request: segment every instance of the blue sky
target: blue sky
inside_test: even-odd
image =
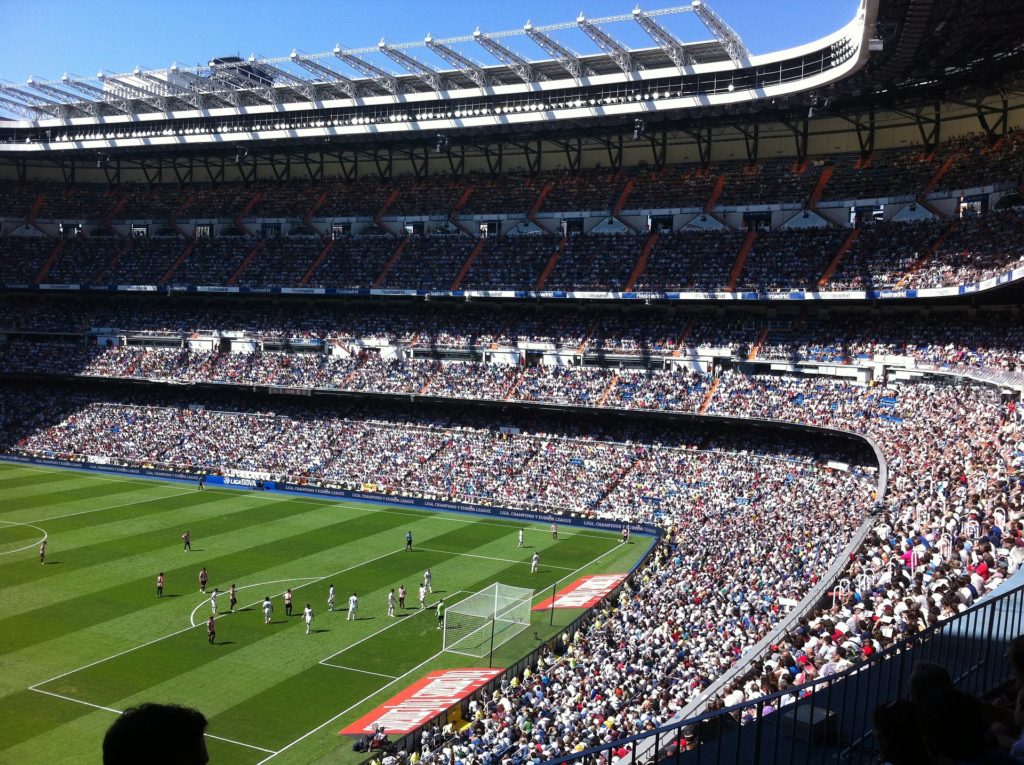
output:
[[[91,77],[101,70],[116,73],[131,71],[134,67],[163,68],[173,63],[195,65],[216,56],[238,55],[287,56],[294,48],[307,53],[330,51],[338,42],[348,49],[375,46],[382,36],[393,43],[419,41],[429,32],[436,38],[470,35],[477,26],[486,32],[520,29],[527,20],[539,25],[573,21],[581,11],[593,18],[631,13],[636,0],[519,0],[515,2],[470,2],[466,0],[421,0],[414,2],[383,0],[356,4],[347,0],[248,0],[138,0],[133,3],[110,0],[0,0],[0,26],[4,31],[4,42],[0,49],[0,80],[22,84],[30,75],[40,79],[57,79],[65,72]],[[753,53],[763,53],[815,40],[845,24],[856,12],[858,0],[707,0],[709,5],[736,30]],[[691,12],[662,17],[660,21],[684,42],[711,38]],[[632,47],[651,46],[649,38],[632,22],[606,25],[606,30]],[[593,44],[574,28],[554,35],[558,40],[580,52],[594,52]],[[546,57],[526,38],[513,38],[509,45],[533,60]],[[689,5],[689,0],[642,0],[644,10]],[[485,64],[495,63],[477,45],[457,46],[460,51]],[[432,64],[429,52],[410,51]],[[384,64],[393,71],[399,71],[397,64]]]

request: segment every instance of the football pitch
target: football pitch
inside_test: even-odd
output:
[[[623,546],[615,534],[563,526],[553,541],[547,525],[303,496],[209,488],[201,493],[191,484],[0,463],[0,763],[99,763],[102,735],[120,710],[147,701],[185,704],[205,713],[211,762],[225,764],[355,762],[367,757],[350,752],[352,740],[337,732],[435,669],[487,666],[487,660],[443,652],[433,607],[441,597],[450,605],[495,582],[533,589],[537,603],[586,574],[627,573],[649,546],[642,536]],[[530,627],[494,653],[494,667],[508,666],[579,615],[579,610],[534,611]],[[208,644],[209,592],[219,589],[216,643]],[[386,607],[388,591],[407,587],[406,607],[389,618]],[[431,568],[433,589],[421,611],[417,591],[425,569]],[[287,617],[281,595],[289,588],[294,592],[294,615]],[[308,602],[316,615],[309,635],[300,615]],[[358,593],[358,619],[347,620],[348,597]],[[273,602],[272,624],[266,624],[260,605],[267,595]],[[237,585],[238,605],[231,614],[226,590]],[[207,594],[199,593],[199,568],[209,571]],[[328,586],[336,586],[336,612],[327,610]],[[163,598],[156,595],[156,576],[163,571],[166,581]],[[181,536],[187,528],[192,533],[192,551],[184,552]],[[541,555],[538,573],[529,572],[534,551]],[[45,565],[39,564],[39,544],[47,539]],[[405,535],[411,530],[415,549],[406,552]],[[525,528],[525,548],[517,547],[518,529]]]

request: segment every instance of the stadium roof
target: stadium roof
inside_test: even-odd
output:
[[[863,0],[856,16],[842,28],[815,42],[765,55],[751,55],[733,29],[701,0],[692,0],[688,5],[597,19],[580,15],[575,21],[494,33],[475,32],[467,37],[394,44],[381,40],[375,48],[344,49],[313,55],[294,52],[286,58],[214,58],[204,67],[144,71],[86,79],[66,75],[58,82],[29,81],[25,86],[0,86],[0,105],[34,115],[35,119],[12,121],[0,128],[4,154],[18,156],[70,156],[83,153],[169,151],[195,154],[242,142],[267,148],[286,143],[289,147],[338,142],[361,146],[415,142],[444,133],[501,135],[599,129],[623,130],[641,120],[663,123],[674,115],[726,107],[746,114],[763,99],[789,96],[837,81],[864,65],[868,57],[867,38],[878,0]],[[715,40],[683,43],[667,26],[666,19],[684,12],[698,17]],[[640,26],[656,45],[640,49],[627,48],[610,30],[622,22]],[[590,38],[600,53],[577,53],[557,34],[569,28]],[[501,63],[482,65],[462,51],[474,44]],[[520,51],[533,44],[550,57],[532,62]],[[447,69],[428,62],[427,54],[447,63]]]
[[[422,41],[392,44],[383,39],[375,46],[310,54],[295,51],[284,57],[214,58],[205,66],[142,70],[118,74],[100,73],[94,78],[67,75],[56,81],[28,80],[24,85],[0,84],[0,109],[28,118],[69,117],[94,117],[157,112],[165,114],[205,107],[235,107],[317,102],[339,97],[399,96],[420,93],[445,94],[449,91],[560,80],[568,75],[578,81],[584,78],[704,64],[738,63],[750,56],[736,32],[702,0],[693,0],[687,5],[647,11],[638,8],[629,14],[589,19],[582,12],[576,21],[540,26],[526,22],[521,29],[436,39],[428,35]],[[692,12],[701,19],[715,40],[683,43],[663,24],[664,17]],[[654,39],[655,47],[634,51],[618,41],[603,27],[635,21]],[[578,54],[557,39],[557,32],[578,28],[593,41],[599,53]],[[552,58],[535,61],[528,54],[539,48]],[[438,67],[426,59],[430,53],[447,66]],[[498,63],[478,63],[473,54],[492,59]]]
[[[882,110],[905,114],[936,141],[939,101],[965,103],[984,117],[982,100],[994,94],[1024,99],[1024,3],[1013,0],[863,0],[854,19],[831,35],[795,48],[752,56],[729,25],[701,0],[692,0],[686,5],[589,20],[583,13],[573,21],[499,32],[398,43],[309,54],[294,51],[286,57],[213,58],[207,66],[144,71],[0,86],[0,107],[32,118],[0,123],[0,156],[11,158],[136,157],[227,153],[324,150],[325,146],[356,148],[446,144],[451,139],[514,141],[558,137],[701,129],[743,121],[797,124],[818,116],[841,116],[859,127],[862,114]],[[700,18],[713,40],[683,41],[671,29],[680,13]],[[624,24],[641,26],[654,45],[633,49],[617,41]],[[572,50],[566,31],[588,38],[599,52]],[[527,57],[539,49],[548,56],[540,61]],[[934,107],[934,120],[923,113]]]
[[[989,95],[1005,88],[1018,88],[1024,70],[1024,2],[1013,0],[882,0],[879,5],[875,29],[875,47],[881,48],[865,67],[833,86],[837,96],[849,107],[891,108],[917,101],[949,98],[976,88]]]

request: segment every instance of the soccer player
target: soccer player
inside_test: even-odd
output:
[[[206,567],[202,567],[198,575],[199,585],[200,592],[205,593],[208,581],[208,574],[205,568]]]
[[[237,596],[236,585],[232,582],[229,592],[229,601],[230,611],[233,612],[237,604]]]
[[[534,552],[531,562],[531,573],[537,573],[539,568],[540,557],[539,552]]]
[[[182,536],[184,547],[184,551],[191,551],[191,535],[189,530],[186,530]]]
[[[424,584],[429,592],[432,593],[432,573],[429,567],[424,571]]]
[[[271,624],[273,608],[272,602],[269,594],[264,600],[262,606],[265,624]]]
[[[164,572],[159,572],[156,581],[156,592],[158,597],[162,597],[163,593],[165,578]]]
[[[553,522],[550,527],[552,540],[557,540],[558,528],[558,524]]]
[[[400,586],[398,593],[398,597],[399,605],[402,609],[406,609],[406,600],[407,590],[404,584]]]
[[[413,538],[411,530],[408,530],[406,536],[406,544],[405,551],[411,551],[413,546]]]
[[[427,592],[425,584],[421,583],[419,587],[419,600],[421,609],[425,609],[425,604],[426,596]]]
[[[215,643],[216,633],[215,624],[215,620],[212,614],[207,621],[208,643],[212,645]]]
[[[327,603],[328,603],[329,611],[333,612],[335,604],[335,588],[333,584],[329,584],[329,589]]]
[[[347,620],[355,620],[358,607],[358,599],[357,595],[354,591],[348,600],[348,607]]]
[[[291,589],[287,589],[283,596],[284,600],[286,615],[291,617],[292,613],[292,600],[293,598]]]
[[[438,603],[436,607],[437,627],[438,630],[442,629],[444,621],[444,616],[445,608],[443,598]]]
[[[203,491],[205,487],[206,476],[205,473],[201,473],[198,477],[198,490]]]
[[[621,543],[624,544],[628,543],[630,535],[629,527],[623,526],[621,530]]]
[[[311,626],[313,622],[314,617],[314,613],[311,604],[307,604],[303,613],[303,618],[305,622],[306,626],[306,634],[311,634]]]
[[[525,547],[524,540],[524,530],[519,528],[518,535],[518,547],[521,548]]]
[[[39,550],[39,558],[41,564],[45,564],[45,555],[47,543],[47,539],[43,539],[40,545]]]
[[[211,610],[213,614],[217,614],[217,600],[219,592],[217,588],[215,587],[211,594],[210,600]]]
[[[394,617],[395,613],[395,591],[392,587],[387,597],[387,615],[390,617]]]

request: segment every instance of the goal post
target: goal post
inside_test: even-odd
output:
[[[530,622],[533,593],[531,589],[515,587],[498,583],[494,584],[447,608],[444,615],[443,650],[480,658],[487,656],[497,647],[510,640],[529,626]]]

